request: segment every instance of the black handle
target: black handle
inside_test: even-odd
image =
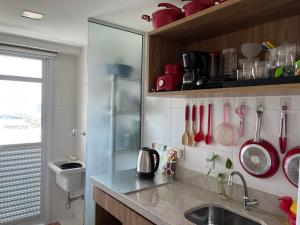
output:
[[[158,170],[160,159],[159,153],[155,150],[151,149],[151,150],[150,152],[153,158],[152,162],[154,163],[151,165],[152,169],[152,173],[154,173]],[[154,155],[156,156],[156,160],[154,160]],[[155,161],[155,166],[154,164]]]

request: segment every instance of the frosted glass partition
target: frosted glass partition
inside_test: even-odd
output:
[[[98,23],[91,19],[89,23],[88,42],[88,109],[87,128],[86,181],[86,194],[85,225],[94,225],[94,203],[92,197],[92,184],[89,177],[100,173],[130,169],[136,167],[137,154],[140,148],[141,124],[141,88],[143,45],[143,35],[141,34]]]

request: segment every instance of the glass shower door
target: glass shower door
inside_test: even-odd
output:
[[[126,30],[91,19],[89,21],[88,58],[88,107],[87,130],[86,181],[86,197],[85,224],[90,225],[94,224],[94,204],[92,198],[92,186],[89,177],[97,174],[136,168],[137,153],[140,148],[141,126],[141,91],[142,69],[143,45],[143,35],[139,33]]]

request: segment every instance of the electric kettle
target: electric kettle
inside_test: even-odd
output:
[[[157,170],[159,166],[160,156],[159,158],[159,153],[155,150],[149,148],[143,147],[139,152],[139,154],[137,162],[137,174],[139,177],[150,178],[154,177]]]

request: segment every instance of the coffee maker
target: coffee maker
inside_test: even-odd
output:
[[[184,52],[182,55],[183,69],[184,67],[183,83],[182,88],[183,90],[190,89],[196,89],[200,88],[205,84],[208,82],[209,76],[209,54],[208,52],[198,51],[190,51],[188,52]]]

